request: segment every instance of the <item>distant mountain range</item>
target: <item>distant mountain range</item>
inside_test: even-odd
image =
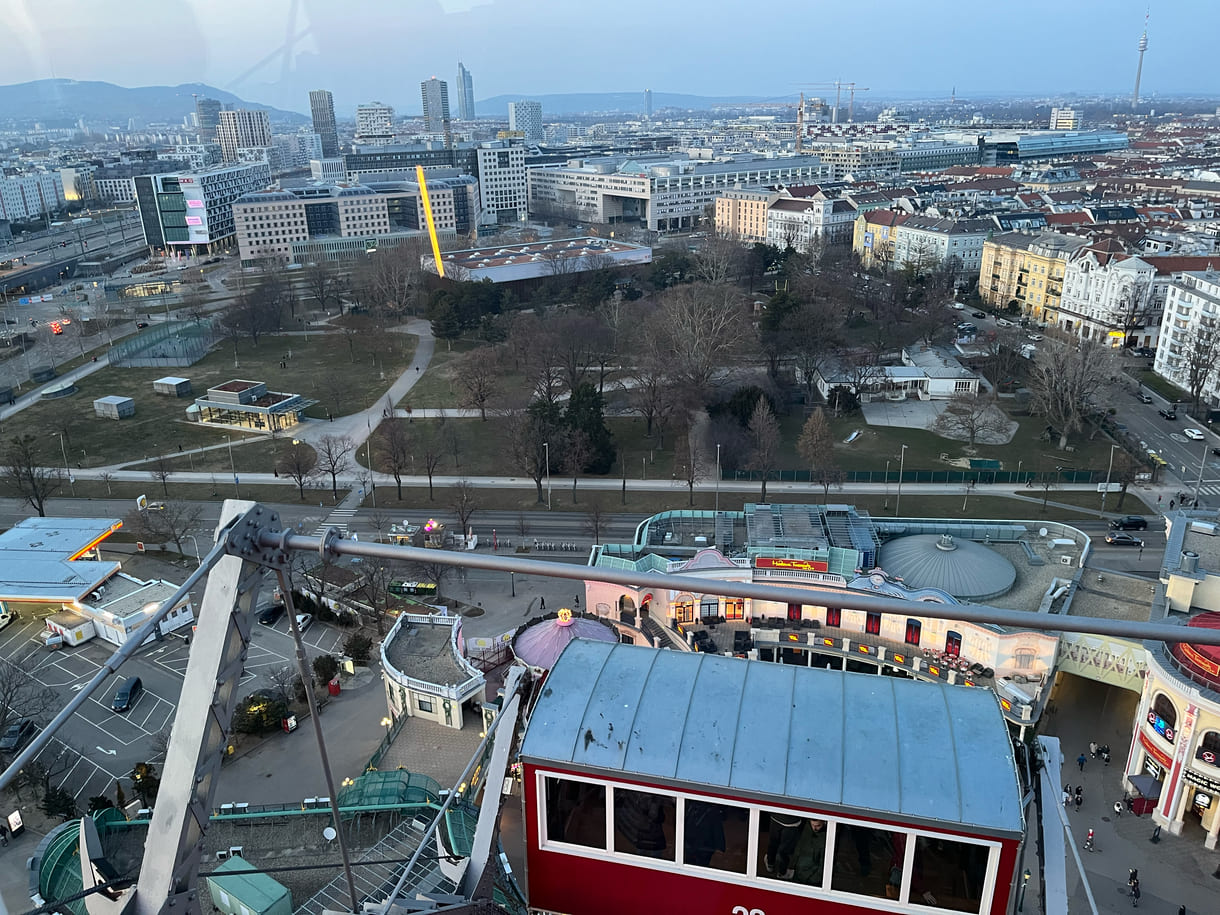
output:
[[[171,86],[124,87],[106,82],[63,79],[43,79],[30,82],[0,86],[0,123],[10,119],[20,122],[36,120],[49,126],[71,126],[83,117],[88,125],[97,128],[111,125],[125,127],[129,118],[135,118],[143,124],[154,123],[183,124],[183,118],[194,111],[195,101],[193,94],[218,99],[227,106],[268,111],[271,119],[304,124],[310,120],[302,114],[246,101],[231,93],[200,83]]]
[[[476,101],[476,113],[483,117],[507,117],[509,101],[531,100],[542,103],[544,120],[562,115],[609,113],[644,114],[644,91],[639,90],[631,92],[578,93],[533,95],[502,95]],[[748,104],[762,101],[783,102],[784,98],[770,99],[759,96],[708,96],[654,91],[652,97],[654,113],[665,108],[708,110],[714,106]],[[792,97],[794,104],[797,99],[795,93]]]

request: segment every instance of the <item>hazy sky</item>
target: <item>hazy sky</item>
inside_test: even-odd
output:
[[[331,88],[341,115],[363,101],[382,100],[407,113],[419,109],[418,81],[435,74],[454,83],[458,56],[474,74],[476,97],[643,89],[713,95],[786,96],[809,84],[842,78],[872,88],[870,98],[917,93],[946,96],[955,85],[959,97],[998,91],[1046,95],[1131,91],[1147,0],[868,0],[856,3],[837,0],[431,0],[0,0],[0,20],[6,33],[0,60],[0,84],[55,76],[132,86],[204,82],[253,100],[307,112],[309,88]],[[1153,0],[1142,92],[1220,93],[1214,59],[1220,0]]]

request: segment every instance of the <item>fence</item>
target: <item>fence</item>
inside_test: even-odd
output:
[[[843,482],[848,483],[884,483],[897,484],[900,480],[904,483],[935,483],[950,484],[959,483],[1024,485],[1032,482],[1036,488],[1047,482],[1054,484],[1088,484],[1106,482],[1106,472],[1090,469],[1032,470],[1010,471],[986,469],[959,469],[955,470],[904,470],[901,474],[897,471],[869,470],[844,471]],[[766,473],[767,482],[822,484],[811,480],[811,472],[807,470],[779,470]],[[763,474],[759,471],[735,470],[722,473],[723,481],[762,482]]]

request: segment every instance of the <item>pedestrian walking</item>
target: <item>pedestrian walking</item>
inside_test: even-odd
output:
[[[1161,503],[1163,498],[1163,495],[1158,495],[1157,503],[1159,507]]]
[[[1077,759],[1079,769],[1082,773],[1086,762],[1086,756],[1082,752]]]
[[[8,839],[9,831],[6,825],[0,824],[0,844],[6,847],[9,845]]]
[[[1089,744],[1090,755],[1092,758],[1096,758],[1098,754],[1099,748],[1099,744],[1095,741],[1091,741]]]
[[[1172,498],[1169,503],[1169,511],[1173,511],[1175,506],[1175,502]]]
[[[1065,809],[1070,809],[1072,797],[1069,791],[1065,788],[1062,795],[1063,799],[1063,804]]]
[[[1122,801],[1116,801],[1113,806],[1115,817],[1121,817],[1123,809],[1123,805]]]
[[[1077,793],[1075,796],[1075,807],[1078,813],[1082,806],[1083,801],[1083,797],[1081,793]]]
[[[1134,868],[1130,868],[1129,871],[1128,885],[1131,886],[1138,880],[1138,869]]]
[[[1132,907],[1138,907],[1138,903],[1141,896],[1140,884],[1137,878],[1133,883],[1130,892],[1132,899]]]

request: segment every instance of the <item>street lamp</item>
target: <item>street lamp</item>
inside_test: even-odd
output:
[[[903,476],[905,453],[908,447],[905,443],[901,446],[900,459],[900,465],[899,478],[897,482],[897,488],[895,516],[900,515],[900,508]]]
[[[551,510],[551,484],[550,475],[549,452],[549,442],[544,442],[545,466],[547,490],[547,509]]]
[[[64,433],[61,431],[54,432],[59,438],[65,468],[65,472],[69,481],[73,497],[75,498],[74,478],[70,471],[69,465],[66,453],[66,448],[64,442]]]
[[[1110,447],[1109,460],[1104,491],[1103,489],[1101,504],[1101,510],[1104,514],[1110,485],[1112,468],[1113,466],[1114,452],[1118,445],[1113,443]],[[1202,473],[1202,464],[1201,466],[1201,475]]]
[[[387,729],[387,734],[388,734],[393,724],[393,719],[388,716],[381,718],[381,725]]]
[[[201,552],[197,540],[194,535],[190,534],[185,535],[191,540],[194,546],[196,553],[197,563],[201,566]]]
[[[888,486],[889,482],[889,475],[891,460],[893,459],[887,459],[886,463],[885,478],[885,499],[883,509],[888,511],[889,494],[889,490]]]
[[[240,499],[239,481],[236,472],[232,449],[231,435],[226,435],[226,439],[228,446],[228,451],[230,459],[232,473],[235,485],[236,498]]]
[[[1023,880],[1019,897],[1018,906],[1017,908],[1018,912],[1022,912],[1028,883],[1032,876],[1031,872],[1028,868],[1024,870],[1022,876]]]
[[[718,514],[719,492],[721,473],[721,444],[718,443],[716,447],[716,469],[715,492],[715,510]]]
[[[366,424],[369,430],[369,436],[366,440],[366,461],[369,471],[369,486],[372,498],[372,508],[376,511],[376,486],[373,465],[371,459],[371,442],[372,438],[371,431],[371,420],[366,417]]]
[[[1201,495],[1201,486],[1203,481],[1203,477],[1208,451],[1208,444],[1205,440],[1200,459],[1200,467],[1195,492],[1195,507],[1198,507],[1199,502]]]

